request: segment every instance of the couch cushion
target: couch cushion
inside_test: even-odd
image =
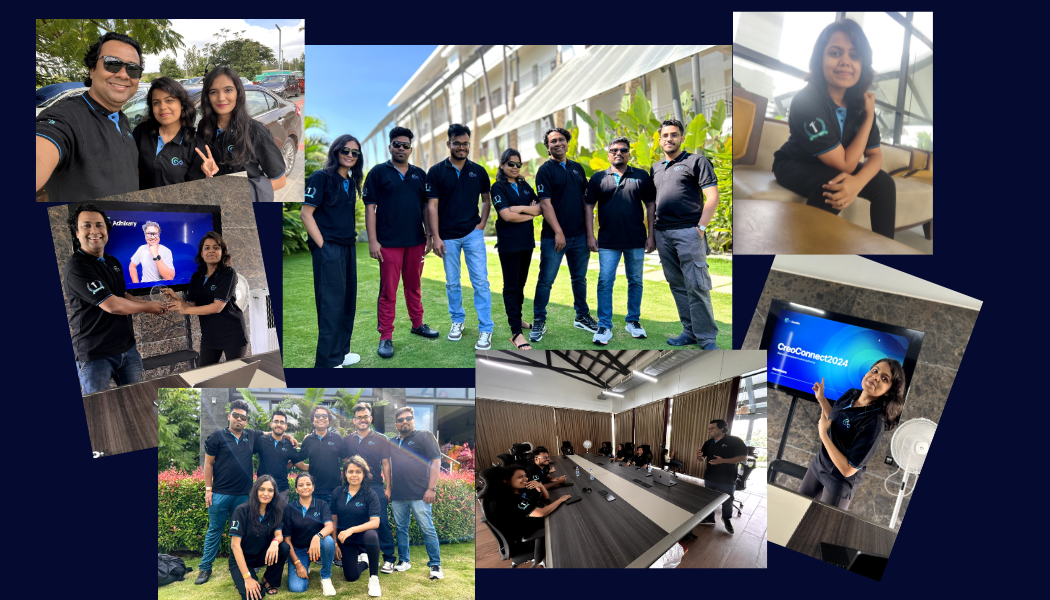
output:
[[[766,120],[763,127],[761,140],[759,146],[759,154],[755,164],[752,168],[756,170],[768,171],[772,172],[773,157],[774,153],[778,150],[786,143],[790,136],[790,130],[786,120],[780,121]]]
[[[806,199],[777,184],[773,172],[734,168],[733,181],[733,188],[734,198],[770,200],[801,203]]]

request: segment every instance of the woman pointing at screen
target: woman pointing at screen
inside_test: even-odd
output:
[[[904,370],[899,362],[890,358],[881,358],[862,377],[860,388],[850,389],[832,404],[825,396],[823,379],[813,385],[813,392],[821,408],[818,430],[823,445],[812,461],[799,489],[799,493],[843,509],[848,509],[855,488],[862,480],[867,464],[877,451],[884,432],[896,428],[902,411],[906,386]]]

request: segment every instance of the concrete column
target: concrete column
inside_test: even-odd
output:
[[[384,427],[386,432],[396,432],[395,412],[407,404],[406,397],[406,388],[377,388],[375,391],[378,400],[385,400],[389,403],[384,410]]]
[[[228,426],[227,407],[230,401],[230,389],[224,388],[206,388],[201,390],[200,431],[199,464],[203,466],[205,458],[204,443],[213,432],[224,429]]]

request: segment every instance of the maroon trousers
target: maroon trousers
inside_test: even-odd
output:
[[[380,265],[380,290],[377,309],[378,319],[378,329],[382,340],[393,339],[396,298],[399,282],[403,281],[406,305],[413,327],[417,327],[423,324],[423,307],[421,301],[421,277],[423,266],[425,243],[414,247],[392,248],[383,247],[381,250],[383,259]]]

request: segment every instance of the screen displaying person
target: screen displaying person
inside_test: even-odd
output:
[[[262,600],[264,594],[270,595],[280,588],[283,570],[290,551],[289,545],[283,541],[284,504],[277,492],[273,478],[264,474],[252,486],[247,501],[239,505],[233,510],[229,533],[231,540],[231,555],[229,559],[229,570],[235,586],[242,599]],[[258,580],[256,569],[266,566],[261,587]]]
[[[153,80],[147,93],[146,111],[144,120],[134,129],[133,134],[139,153],[138,165],[139,189],[145,190],[213,176],[218,170],[207,146],[199,143],[195,128],[197,111],[186,90],[179,82],[167,77],[160,77]],[[204,156],[200,151],[201,144],[209,154]]]
[[[702,460],[706,460],[707,465],[704,474],[704,482],[706,487],[728,494],[729,498],[722,503],[722,520],[727,532],[735,533],[731,522],[733,503],[733,499],[738,471],[737,465],[747,460],[747,447],[741,438],[729,435],[729,426],[722,418],[710,421],[707,430],[709,438],[697,452],[697,457]],[[713,511],[699,523],[705,525],[715,525]]]
[[[308,575],[311,562],[321,563],[320,576],[322,589],[324,596],[335,596],[336,591],[331,581],[331,571],[335,554],[334,523],[329,505],[322,500],[313,498],[313,478],[309,473],[303,472],[296,477],[295,484],[297,499],[285,505],[282,535],[290,549],[289,556],[291,560],[288,567],[289,591],[296,593],[306,592],[309,584]]]
[[[390,455],[393,445],[389,439],[371,428],[373,418],[371,406],[364,402],[357,402],[353,411],[354,432],[343,438],[346,456],[358,455],[366,461],[371,475],[367,483],[377,495],[380,505],[379,509],[380,525],[377,532],[383,557],[382,574],[392,574],[394,569],[395,551],[394,540],[389,521],[387,508],[391,491],[391,478]]]
[[[414,516],[424,539],[424,543],[429,559],[430,579],[442,579],[440,548],[432,516],[432,506],[436,499],[436,487],[440,471],[440,451],[434,435],[430,431],[414,429],[414,408],[407,406],[395,410],[395,421],[399,436],[394,442],[398,447],[391,450],[391,468],[393,483],[391,494],[391,505],[397,529],[397,543],[399,559],[394,568],[398,571],[406,571],[411,568],[409,542],[410,518]]]
[[[130,259],[128,270],[132,283],[173,280],[175,276],[173,257],[171,250],[160,244],[161,226],[153,221],[148,221],[142,226],[146,244],[139,247]],[[142,277],[140,281],[138,269],[141,264],[142,270]]]
[[[903,407],[906,384],[904,369],[898,361],[890,358],[881,358],[862,376],[860,388],[850,389],[833,403],[824,397],[824,380],[814,383],[813,390],[822,412],[818,425],[818,433],[822,442],[821,451],[814,457],[799,488],[799,493],[845,510],[849,508],[854,491],[863,479],[867,465],[877,452],[884,432],[893,430],[899,422]]]
[[[341,560],[345,581],[356,581],[365,570],[369,570],[368,592],[371,597],[381,597],[381,590],[378,576],[380,551],[377,529],[380,525],[380,502],[378,496],[368,483],[371,476],[367,462],[362,457],[355,455],[350,457],[342,473],[343,485],[332,492],[332,514],[336,529],[336,557]]]

